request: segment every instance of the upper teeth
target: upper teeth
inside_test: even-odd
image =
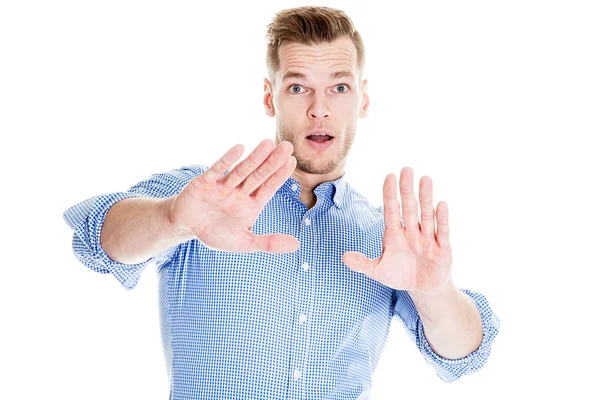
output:
[[[326,134],[314,134],[312,135],[326,136]]]

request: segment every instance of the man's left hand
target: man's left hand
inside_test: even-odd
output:
[[[404,167],[400,174],[400,194],[402,205],[402,216],[397,194],[395,174],[388,174],[385,179],[383,188],[384,228],[381,257],[370,259],[361,253],[350,251],[343,254],[342,261],[352,270],[362,273],[393,289],[421,292],[426,295],[435,296],[448,286],[451,276],[452,253],[449,241],[448,208],[446,203],[441,200],[435,210],[433,206],[432,188],[433,184],[431,178],[424,176],[420,179],[419,198],[421,213],[421,222],[418,221],[418,207],[413,188],[413,170],[409,167]],[[405,225],[402,229],[402,217]]]

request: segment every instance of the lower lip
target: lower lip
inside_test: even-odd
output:
[[[335,139],[335,138],[328,140],[320,142],[319,141],[311,140],[307,138],[304,139],[308,142],[308,145],[313,149],[317,151],[323,151],[328,149],[332,144]]]

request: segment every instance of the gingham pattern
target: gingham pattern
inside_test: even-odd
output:
[[[139,265],[124,265],[110,260],[99,244],[101,228],[109,208],[118,201],[130,197],[162,198],[176,194],[194,177],[206,171],[207,166],[194,165],[155,175],[133,186],[129,191],[96,196],[65,210],[64,218],[74,231],[73,250],[79,260],[94,271],[113,274],[126,289],[135,286],[143,269],[150,264],[156,265],[159,281],[160,314],[164,349],[171,384],[170,399],[359,399],[367,399],[371,389],[371,378],[387,338],[392,317],[399,317],[421,353],[443,380],[451,381],[478,370],[485,364],[500,323],[483,295],[462,288],[476,303],[482,316],[484,337],[480,349],[459,360],[443,359],[433,351],[426,340],[417,310],[406,292],[393,290],[343,265],[342,256],[346,251],[359,251],[371,258],[380,256],[383,230],[383,206],[374,207],[345,181],[345,173],[339,180],[323,183],[316,188],[317,204],[310,210],[299,200],[300,188],[298,181],[289,178],[262,211],[252,229],[255,234],[286,233],[295,236],[301,245],[298,251],[286,254],[234,253],[211,250],[197,240],[192,240],[168,250]]]

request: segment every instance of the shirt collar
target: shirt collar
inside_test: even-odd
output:
[[[318,185],[314,190],[315,195],[320,198],[322,197],[329,199],[340,210],[343,198],[347,191],[346,174],[345,170],[341,177],[335,180],[324,182]],[[290,176],[278,191],[282,191],[299,200],[301,184]]]

